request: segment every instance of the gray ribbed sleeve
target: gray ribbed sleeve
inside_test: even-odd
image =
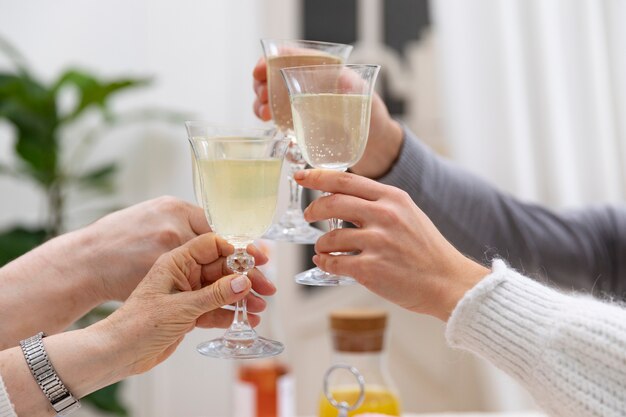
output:
[[[616,417],[626,415],[626,309],[588,297],[567,296],[524,277],[506,266],[502,260],[496,260],[493,265],[493,272],[465,295],[451,315],[446,328],[446,337],[451,346],[467,350],[484,358],[517,379],[535,398],[539,405],[553,416],[573,417]]]
[[[612,207],[605,206],[558,213],[533,204],[526,204],[496,189],[486,182],[436,155],[405,130],[405,139],[398,159],[390,172],[379,181],[404,189],[435,224],[446,238],[462,252],[486,264],[496,257],[504,258],[515,268],[534,278],[549,279],[567,289],[585,289],[612,294],[626,300],[626,206]]]
[[[17,417],[17,416],[11,403],[3,381],[0,375],[0,417]]]

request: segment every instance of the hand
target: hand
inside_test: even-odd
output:
[[[89,265],[92,273],[83,275],[91,280],[90,284],[100,302],[111,300],[125,300],[137,285],[160,255],[183,244],[197,236],[211,231],[202,209],[190,203],[170,197],[162,197],[140,203],[108,215],[79,231],[83,244],[90,247],[91,259],[83,260],[82,265]]]
[[[263,295],[272,295],[275,289],[258,269],[253,269],[248,277],[241,275],[225,275],[230,272],[226,265],[226,257],[233,252],[233,247],[224,240],[210,233],[192,239],[182,246],[161,256],[122,307],[106,319],[96,324],[102,333],[117,341],[117,351],[125,358],[122,362],[127,364],[129,374],[145,372],[164,360],[171,354],[189,331],[196,327],[228,327],[233,319],[233,311],[219,308],[225,305],[235,303],[248,295],[250,311],[260,312],[266,305],[257,303],[262,300],[249,294],[251,288]],[[260,320],[256,314],[249,314],[250,325],[256,326]]]
[[[170,356],[189,331],[196,327],[227,327],[232,320],[233,312],[218,308],[224,305],[234,303],[245,297],[249,298],[252,311],[262,311],[264,304],[254,304],[250,289],[264,295],[271,295],[276,290],[258,270],[254,269],[246,276],[230,275],[225,263],[226,256],[233,252],[233,247],[213,234],[207,233],[191,240],[184,245],[160,257],[123,306],[107,318],[85,328],[56,334],[44,339],[47,353],[67,388],[79,398],[131,375],[147,371]],[[11,377],[4,382],[18,414],[36,417],[56,415],[32,376],[19,346],[0,351],[0,373]],[[251,325],[259,324],[259,317],[251,313],[249,320]],[[268,260],[256,251],[256,261],[262,263]]]
[[[373,95],[368,142],[363,156],[359,162],[350,169],[354,173],[371,178],[378,178],[384,175],[391,169],[399,154],[402,144],[404,135],[400,124],[390,117],[389,113],[384,103],[378,94]],[[271,120],[267,82],[267,68],[265,59],[261,58],[257,63],[253,71],[253,86],[256,96],[253,106],[255,114],[262,120],[267,121]]]
[[[321,237],[315,245],[314,263],[322,269],[331,273],[351,276],[375,293],[411,311],[432,315],[446,321],[463,294],[491,271],[462,255],[443,237],[428,218],[413,202],[405,192],[350,173],[322,170],[298,171],[294,177],[299,184],[308,188],[334,193],[330,196],[318,198],[303,212],[308,223],[331,218],[339,218],[354,223],[358,228],[334,230]],[[332,256],[332,252],[357,252],[357,255]]]

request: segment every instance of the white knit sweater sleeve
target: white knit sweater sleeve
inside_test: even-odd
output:
[[[614,304],[599,301],[587,296],[571,296],[560,293],[523,276],[506,266],[500,259],[493,263],[493,272],[465,295],[457,306],[447,324],[446,337],[451,346],[468,350],[486,359],[515,378],[532,394],[539,405],[552,416],[599,416],[608,417],[626,416],[626,309]]]
[[[10,401],[3,381],[0,375],[0,417],[17,417],[15,412],[13,406]]]

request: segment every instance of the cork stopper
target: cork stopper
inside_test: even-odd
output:
[[[387,318],[387,314],[384,310],[366,309],[346,309],[331,312],[330,317],[330,322],[332,333],[334,350],[344,352],[379,352],[383,350],[384,334]]]

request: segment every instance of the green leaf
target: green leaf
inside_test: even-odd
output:
[[[121,403],[120,399],[119,390],[121,386],[121,381],[112,385],[103,388],[83,398],[81,401],[90,404],[99,410],[111,413],[118,416],[128,416],[129,414],[125,406]]]
[[[44,185],[48,185],[54,182],[57,165],[58,151],[57,128],[58,124],[55,99],[49,90],[26,74],[17,75],[9,73],[0,73],[0,119],[5,119],[15,127],[17,136],[15,147],[16,153],[30,171],[35,179]]]
[[[18,226],[11,229],[0,232],[0,266],[2,266],[32,249],[44,242],[46,238],[46,230],[37,228],[33,229]]]
[[[142,86],[149,84],[149,79],[135,79],[131,78],[123,79],[118,79],[107,82],[99,80],[89,74],[73,69],[65,72],[53,86],[53,90],[55,94],[62,88],[69,85],[73,86],[77,88],[80,96],[79,102],[74,110],[62,120],[63,123],[68,122],[75,119],[86,109],[93,105],[99,106],[106,114],[106,108],[107,100],[114,94],[122,90]]]
[[[76,181],[79,186],[86,189],[92,189],[104,192],[112,192],[114,189],[114,175],[117,170],[117,164],[113,163],[109,163],[94,169],[78,177]]]

